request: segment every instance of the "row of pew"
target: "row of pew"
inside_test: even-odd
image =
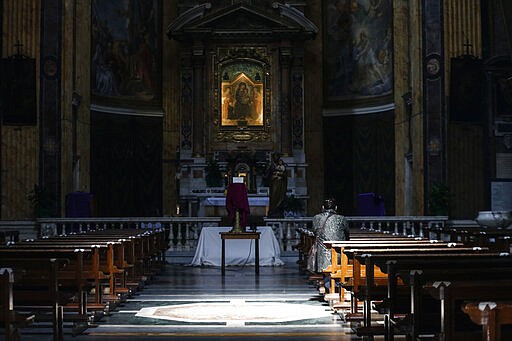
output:
[[[164,229],[133,229],[106,229],[89,231],[85,233],[73,234],[8,243],[0,246],[0,277],[2,290],[0,320],[3,324],[6,340],[20,340],[20,329],[31,324],[51,325],[54,340],[64,340],[63,330],[64,322],[73,325],[72,332],[76,335],[92,325],[132,294],[141,289],[154,274],[163,269],[167,244]]]
[[[331,265],[323,271],[323,276],[330,276],[330,288],[335,288],[328,295],[334,309],[346,309],[344,315],[346,321],[352,322],[357,321],[355,330],[358,336],[372,338],[377,335],[383,335],[385,340],[394,340],[396,335],[404,335],[409,340],[507,340],[512,334],[506,325],[512,324],[512,259],[509,242],[512,231],[480,228],[453,229],[446,227],[442,231],[437,227],[434,236],[445,236],[444,240],[397,235],[366,230],[351,231],[351,239],[347,241],[327,241],[323,243],[331,250]],[[306,255],[314,237],[307,231],[303,231],[301,239],[301,254]],[[377,311],[384,317],[383,321],[376,321],[373,315]],[[346,293],[350,293],[349,308],[346,303]]]

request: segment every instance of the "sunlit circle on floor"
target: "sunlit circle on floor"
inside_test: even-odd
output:
[[[331,312],[323,306],[318,306],[302,304],[271,302],[247,302],[243,300],[236,300],[228,302],[196,303],[164,306],[143,308],[135,315],[141,317],[170,320],[195,323],[220,322],[225,322],[229,324],[232,322],[259,322],[268,323],[285,322],[299,320],[321,318],[330,316]]]

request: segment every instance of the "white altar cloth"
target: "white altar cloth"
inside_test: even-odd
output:
[[[205,265],[212,266],[221,266],[221,251],[222,246],[221,241],[220,232],[227,232],[231,230],[231,227],[203,227],[200,234],[195,254],[191,264],[195,266]],[[255,241],[247,239],[230,239],[225,241],[225,261],[226,266],[235,265],[255,265],[254,251],[255,247]],[[257,227],[257,232],[261,233],[259,241],[259,262],[260,266],[280,266],[284,264],[280,257],[280,247],[271,227],[267,226]]]

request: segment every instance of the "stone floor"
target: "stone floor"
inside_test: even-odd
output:
[[[350,324],[343,321],[343,314],[335,313],[318,293],[315,286],[308,282],[306,274],[300,272],[296,263],[297,253],[284,253],[282,259],[286,265],[277,267],[261,267],[259,276],[254,273],[254,267],[227,267],[225,277],[221,276],[220,268],[214,267],[188,267],[193,255],[168,254],[166,270],[159,274],[142,290],[115,309],[109,316],[105,316],[93,327],[89,328],[77,336],[71,336],[69,325],[64,339],[80,341],[115,340],[137,340],[141,341],[158,339],[173,340],[275,340],[361,340],[353,332]],[[22,331],[23,335],[22,340],[53,340],[50,333],[44,333],[44,329],[34,327]]]

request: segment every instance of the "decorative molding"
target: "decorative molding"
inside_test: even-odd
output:
[[[192,135],[193,113],[193,99],[194,95],[193,82],[193,72],[191,66],[188,66],[188,60],[183,59],[181,74],[181,92],[180,109],[181,131],[180,145],[182,150],[192,151]]]
[[[235,141],[236,142],[263,141],[267,141],[270,139],[270,135],[264,131],[255,132],[249,131],[244,131],[223,131],[217,132],[215,138],[216,142],[231,142]]]
[[[325,109],[323,111],[323,116],[326,117],[345,116],[358,115],[373,114],[377,113],[390,111],[395,109],[395,103],[391,103],[387,104],[373,107],[349,108]]]
[[[281,4],[277,2],[272,3],[272,7],[279,10],[281,15],[291,19],[296,22],[306,30],[314,34],[318,33],[318,27],[311,21],[304,16],[303,12],[294,7],[290,6],[290,4]]]
[[[299,70],[292,72],[291,96],[292,100],[291,102],[292,124],[293,137],[292,144],[293,149],[304,149],[304,100],[303,96],[304,92],[303,78],[303,70],[302,65]]]
[[[203,17],[206,10],[211,9],[211,3],[203,3],[205,4],[198,5],[186,11],[167,26],[167,32],[169,39],[171,39],[173,30],[174,31],[180,30],[182,27],[198,18]]]
[[[424,180],[425,188],[430,188],[433,183],[445,183],[447,174],[446,144],[447,138],[445,91],[445,76],[444,72],[445,44],[443,24],[444,20],[444,1],[440,0],[422,2],[421,8],[422,32],[422,68],[423,82],[422,87],[424,130],[423,138],[424,154],[423,158],[424,164]],[[424,197],[425,210],[428,209],[428,201]]]
[[[103,105],[91,104],[90,110],[105,113],[123,115],[141,116],[160,117],[164,117],[164,112],[160,109],[161,110],[151,109],[128,108],[116,107],[112,107]]]
[[[314,38],[318,31],[317,27],[299,10],[289,5],[284,5],[277,3],[272,4],[272,7],[259,7],[240,2],[231,5],[205,15],[206,10],[213,6],[209,3],[191,8],[176,18],[168,25],[167,32],[169,39],[175,39],[179,41],[203,40],[207,39],[211,40],[244,41],[248,39],[259,40],[279,40],[285,37],[299,38],[305,40]],[[274,10],[279,8],[279,13]]]

